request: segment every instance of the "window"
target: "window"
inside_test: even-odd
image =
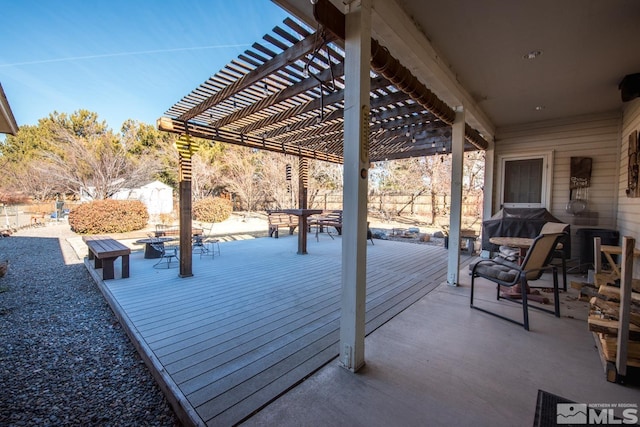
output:
[[[550,167],[553,152],[548,153],[521,155],[506,155],[500,157],[501,175],[501,205],[505,207],[549,207],[550,203],[551,183],[551,174]]]

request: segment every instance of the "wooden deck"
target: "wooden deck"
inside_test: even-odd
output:
[[[153,269],[156,260],[143,258],[143,252],[131,253],[130,278],[120,279],[116,268],[116,280],[102,281],[99,274],[89,268],[108,301],[184,422],[199,425],[232,425],[238,423],[298,383],[338,355],[341,281],[341,238],[332,239],[321,235],[319,243],[310,235],[307,255],[296,255],[297,239],[296,235],[221,243],[221,256],[213,258],[193,255],[193,278],[178,278],[178,268],[161,270]],[[366,330],[368,334],[435,288],[446,278],[446,251],[441,247],[375,240],[375,245],[368,244]]]

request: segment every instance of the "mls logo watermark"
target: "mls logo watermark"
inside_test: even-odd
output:
[[[564,404],[560,403],[562,404],[557,404],[557,409],[556,424],[587,424],[587,404]]]
[[[638,424],[638,404],[628,403],[586,404],[572,403],[557,403],[556,420],[556,424],[561,425],[565,425],[569,424],[576,425],[582,424],[597,425],[607,425]]]

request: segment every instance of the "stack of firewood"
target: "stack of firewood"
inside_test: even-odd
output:
[[[610,276],[598,274],[596,278],[596,286],[594,287],[584,284],[580,292],[582,297],[590,299],[590,312],[588,320],[589,330],[596,334],[600,342],[603,355],[608,362],[615,362],[617,351],[617,342],[620,314],[620,288]],[[627,366],[633,366],[640,367],[640,280],[633,278],[631,300]]]

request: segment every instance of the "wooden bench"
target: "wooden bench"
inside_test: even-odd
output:
[[[318,232],[319,231],[323,231],[324,227],[334,227],[339,235],[343,234],[342,233],[342,228],[343,210],[328,210],[317,216],[311,217],[309,220],[309,226],[316,225],[316,237]]]
[[[122,259],[122,278],[129,278],[129,256],[131,252],[130,248],[121,243],[116,240],[106,236],[83,236],[83,241],[88,245],[88,260],[94,260],[94,269],[103,268],[102,272],[103,280],[114,279],[114,261],[120,256]]]
[[[278,238],[279,233],[278,232],[279,228],[283,228],[284,227],[289,228],[289,234],[292,235],[298,225],[298,217],[295,215],[291,215],[283,212],[277,211],[267,211],[268,221],[268,229],[269,237],[273,237]]]

